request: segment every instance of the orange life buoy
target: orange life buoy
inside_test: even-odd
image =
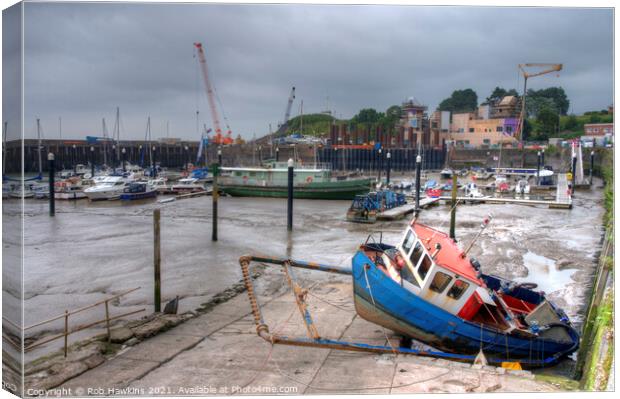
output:
[[[309,183],[312,183],[313,179],[312,176],[308,176],[306,180],[308,184]]]

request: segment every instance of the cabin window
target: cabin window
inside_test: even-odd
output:
[[[413,285],[419,288],[420,286],[417,280],[411,271],[408,266],[404,266],[401,271],[401,277]]]
[[[449,291],[448,290],[447,296],[452,298],[458,300],[468,288],[469,286],[470,285],[462,280],[457,279]]]
[[[425,255],[422,260],[418,268],[418,276],[419,274],[421,280],[424,280],[429,270],[432,265],[432,261],[428,255]]]
[[[422,244],[418,241],[415,246],[414,249],[411,254],[410,259],[412,263],[412,264],[415,268],[419,260],[423,253],[423,251]]]
[[[439,272],[436,272],[432,281],[430,285],[429,289],[438,293],[442,293],[449,284],[452,278],[452,277],[442,272],[437,271]]]
[[[406,255],[409,253],[412,247],[415,240],[415,236],[413,234],[411,230],[408,230],[407,234],[403,242],[403,243],[402,247]]]

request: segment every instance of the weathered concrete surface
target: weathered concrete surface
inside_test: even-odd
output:
[[[382,355],[276,345],[272,346],[256,335],[247,295],[242,294],[206,313],[124,351],[98,368],[92,369],[65,383],[61,388],[71,388],[71,395],[95,395],[127,393],[132,395],[229,394],[287,394],[370,393],[530,391],[557,391],[553,385],[537,381],[527,372],[521,378],[505,370],[492,367],[473,369],[466,364],[408,356]],[[351,299],[351,286],[348,279],[321,283],[312,287],[307,302],[322,337],[347,339],[376,344],[386,344],[388,338],[395,346],[399,340],[391,333],[356,316]],[[269,325],[271,331],[290,336],[305,336],[305,329],[291,293],[278,289],[272,298],[264,292],[259,293],[264,319]]]

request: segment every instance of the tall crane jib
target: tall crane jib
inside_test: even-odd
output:
[[[279,127],[277,133],[281,133],[285,132],[288,126],[288,122],[290,118],[291,111],[293,102],[295,98],[295,87],[292,87],[288,100],[283,122]]]
[[[219,116],[217,111],[214,91],[213,86],[209,78],[208,69],[204,50],[202,44],[198,42],[193,44],[197,50],[202,73],[207,93],[211,116],[212,117],[215,130],[215,136],[213,140],[214,144],[230,144],[233,142],[232,137],[232,133],[229,129],[225,137],[223,136],[220,124]]]

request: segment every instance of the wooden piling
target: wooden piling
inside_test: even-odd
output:
[[[456,173],[452,173],[452,184],[451,201],[451,205],[450,228],[450,238],[455,239],[455,232],[456,212],[457,190],[457,177]]]
[[[153,216],[154,230],[154,312],[161,312],[161,282],[160,269],[161,265],[160,246],[160,208],[154,210]]]

